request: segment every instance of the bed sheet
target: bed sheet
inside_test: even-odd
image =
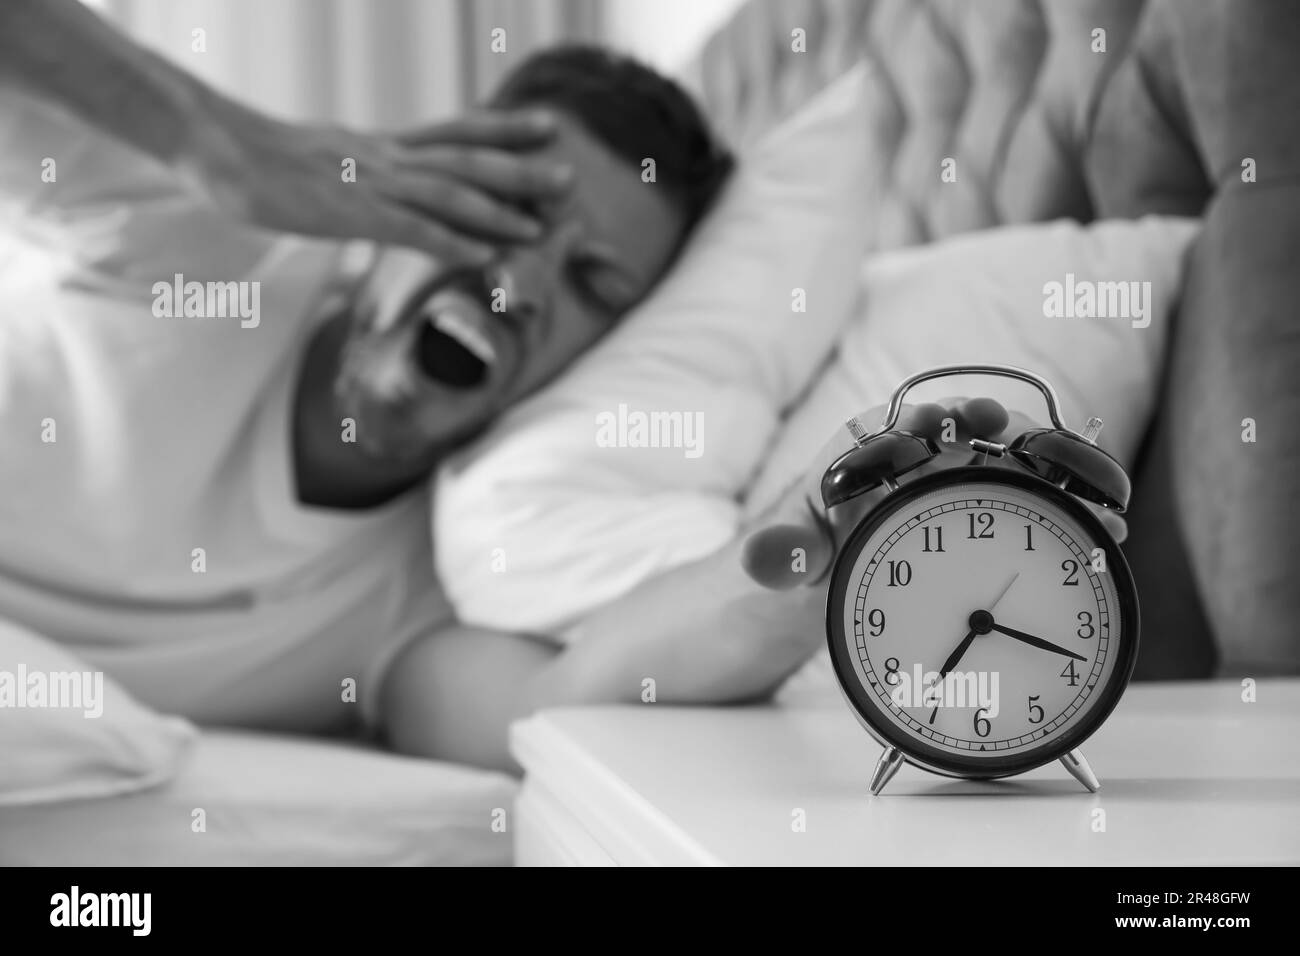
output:
[[[210,729],[201,734],[184,767],[170,783],[126,796],[0,810],[0,865],[207,865],[211,866],[452,865],[508,865],[512,858],[512,815],[517,783],[506,775],[455,765],[392,755],[354,743]]]

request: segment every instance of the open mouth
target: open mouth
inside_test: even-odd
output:
[[[450,388],[471,389],[484,384],[497,360],[497,354],[490,340],[464,317],[454,306],[430,310],[425,314],[415,348],[417,361],[423,372],[431,379]]]

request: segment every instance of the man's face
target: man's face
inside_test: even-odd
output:
[[[535,211],[546,227],[545,236],[533,243],[504,249],[497,263],[480,272],[448,274],[427,256],[401,249],[382,249],[358,296],[335,387],[344,414],[357,420],[357,442],[372,456],[395,461],[420,461],[479,433],[499,412],[550,380],[607,331],[653,287],[669,263],[685,225],[683,210],[665,188],[641,180],[640,167],[614,154],[573,119],[560,115],[558,136],[539,153],[549,160],[573,167],[573,189]]]

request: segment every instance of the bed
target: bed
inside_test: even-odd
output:
[[[363,744],[205,728],[189,749],[174,778],[160,786],[114,797],[0,808],[0,864],[51,866],[245,866],[508,865],[512,858],[510,818],[517,785],[510,777],[459,766],[394,756]]]

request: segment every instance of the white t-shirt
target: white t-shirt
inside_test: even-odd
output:
[[[303,507],[294,492],[290,421],[298,366],[340,270],[343,245],[260,233],[227,221],[184,192],[159,165],[42,104],[5,94],[0,105],[0,311],[0,616],[19,622],[102,667],[147,704],[202,721],[302,730],[327,729],[374,708],[379,674],[400,645],[452,618],[433,573],[426,492],[422,487],[374,510],[352,512]],[[260,322],[254,327],[238,318],[156,317],[154,283],[173,283],[177,273],[189,281],[260,282]],[[357,682],[356,703],[346,702],[348,679]]]

